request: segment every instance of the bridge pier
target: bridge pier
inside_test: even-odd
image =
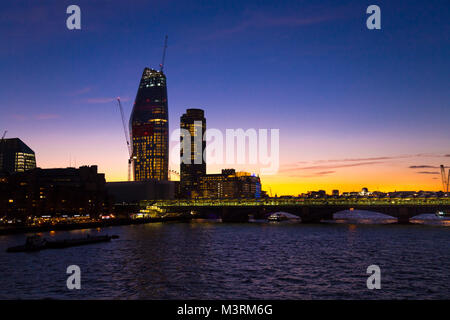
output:
[[[397,219],[398,224],[409,224],[410,222],[410,217],[411,215],[409,211],[410,211],[409,209],[405,207],[401,207],[400,209],[399,207],[399,211]]]
[[[301,219],[301,223],[320,223],[321,219],[323,218],[323,214],[322,214],[319,212],[315,212],[308,207],[303,207],[301,210],[299,215]]]
[[[321,221],[321,219],[320,218],[312,217],[301,217],[301,223],[307,224],[320,223]]]
[[[221,216],[222,222],[248,222],[249,218],[247,210],[242,210],[230,209],[226,207],[223,207]]]

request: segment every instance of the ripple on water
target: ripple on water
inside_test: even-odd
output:
[[[450,272],[448,266],[450,259],[450,233],[448,227],[425,225],[339,224],[319,225],[250,223],[246,224],[192,223],[153,224],[104,228],[99,233],[119,234],[120,240],[61,250],[50,250],[32,253],[5,254],[5,248],[20,244],[25,240],[25,235],[0,236],[0,299],[27,298],[86,299],[258,299],[450,299]],[[78,264],[82,271],[82,289],[74,291],[66,290],[66,267],[72,264]],[[382,272],[382,289],[374,291],[366,289],[366,268],[373,263],[379,265]],[[87,231],[56,232],[55,237],[79,236]]]

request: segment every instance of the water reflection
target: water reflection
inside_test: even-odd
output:
[[[325,224],[271,223],[261,220],[250,223],[229,224],[206,220],[189,223],[162,223],[78,230],[67,232],[57,231],[50,235],[56,238],[79,237],[88,233],[103,234],[117,234],[121,237],[115,241],[59,250],[49,250],[31,253],[8,254],[4,252],[7,247],[23,243],[25,235],[0,236],[0,298],[113,299],[354,299],[428,298],[450,299],[450,272],[448,266],[450,260],[448,220],[436,219],[430,216],[416,217],[424,225],[379,224],[380,217],[355,211],[351,214],[359,214],[358,218],[343,215],[339,222]],[[367,290],[365,286],[367,265],[379,264],[383,273],[383,290],[376,292]],[[82,290],[70,291],[65,288],[67,265],[78,264],[82,271]]]

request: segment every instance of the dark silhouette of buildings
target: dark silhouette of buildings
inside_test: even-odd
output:
[[[143,200],[157,200],[174,199],[175,195],[176,183],[173,181],[167,181],[149,180],[147,181],[113,182],[106,183],[106,190],[113,200],[115,204],[126,203],[138,203]]]
[[[10,139],[4,139],[0,140],[0,172],[12,173],[17,172],[23,172],[27,170],[34,169],[36,166],[35,154],[34,151],[18,138],[12,138]]]
[[[203,140],[203,136],[206,130],[206,120],[204,116],[204,111],[200,109],[187,109],[185,114],[182,115],[180,119],[180,126],[182,130],[180,137],[181,142],[180,155],[180,190],[182,197],[188,198],[193,197],[198,197],[200,193],[200,178],[206,175],[206,163],[204,159],[204,151],[206,147],[206,141]]]
[[[110,211],[110,200],[107,195],[105,189],[105,175],[97,172],[97,166],[84,166],[79,168],[44,169],[38,168],[26,171],[3,175],[0,179],[0,213],[7,216],[24,218],[30,216],[59,216],[66,215],[70,216],[81,215],[88,215],[92,217],[97,217],[103,213]]]
[[[132,140],[134,171],[134,180],[139,181],[144,181],[153,179],[164,181],[168,180],[169,141],[168,132],[168,107],[167,96],[166,77],[163,72],[148,68],[145,68],[142,75],[133,108],[130,119],[130,132]]]

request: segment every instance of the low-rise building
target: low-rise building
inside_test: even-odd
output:
[[[218,199],[231,198],[235,199],[244,198],[248,199],[253,198],[261,198],[261,184],[259,176],[245,172],[237,172],[233,169],[223,169],[221,174],[208,174],[200,178],[200,193],[196,196],[199,198]]]
[[[88,215],[91,217],[99,217],[102,213],[110,211],[110,200],[105,189],[105,175],[97,172],[97,166],[84,166],[79,168],[68,168],[46,169],[37,168],[23,172],[18,172],[10,174],[4,174],[0,180],[0,216],[24,217],[35,216],[73,216]]]

